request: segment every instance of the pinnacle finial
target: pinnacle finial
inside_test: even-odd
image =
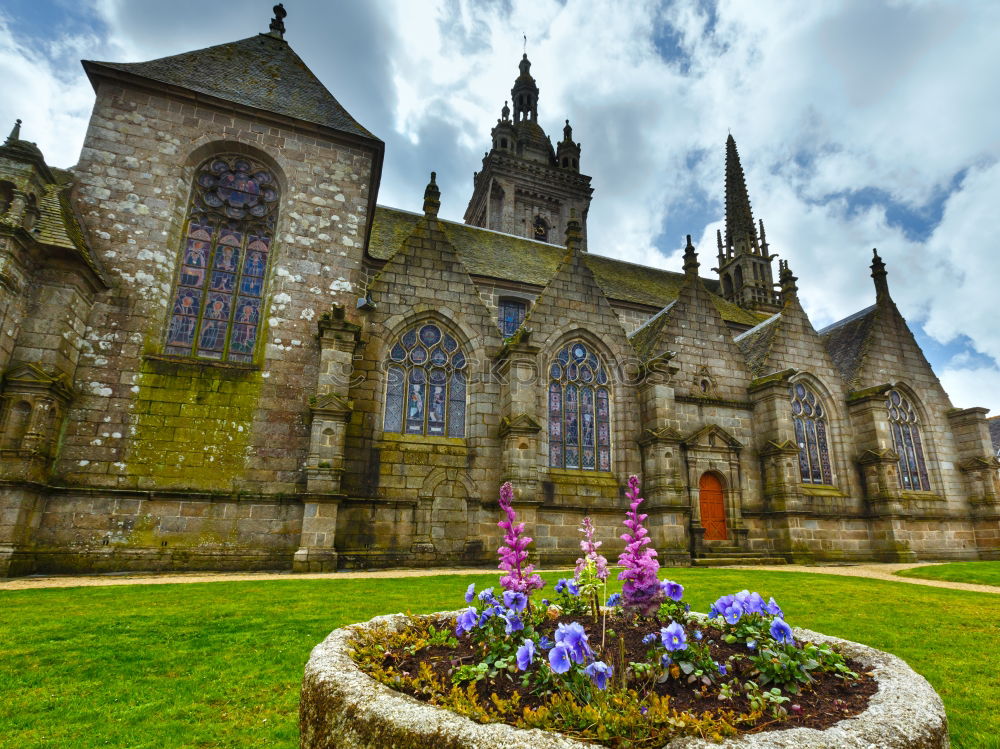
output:
[[[575,209],[571,209],[570,216],[566,226],[566,245],[569,250],[574,253],[582,248],[582,228],[577,218]]]
[[[565,120],[565,125],[563,129],[564,139],[565,142],[572,142],[572,128],[569,123],[568,119]]]
[[[20,131],[22,120],[17,118],[8,138],[7,138],[4,145],[12,143],[20,139]]]
[[[502,121],[506,122],[509,121],[510,113],[510,108],[506,99],[504,105],[502,109]]]
[[[424,198],[423,209],[425,216],[433,218],[437,217],[440,206],[440,191],[436,183],[436,172],[431,171],[430,180],[425,189]]]
[[[726,151],[725,188],[726,218],[726,247],[737,255],[748,253],[759,254],[759,246],[743,169],[734,138],[731,133],[727,136]]]
[[[886,267],[878,253],[876,248],[873,248],[873,259],[871,265],[871,277],[873,278],[876,291],[876,302],[890,298],[887,277]]]
[[[697,257],[697,253],[693,244],[691,235],[686,235],[686,243],[684,255],[684,264],[683,268],[686,275],[693,276],[697,276],[700,265]]]
[[[781,296],[783,304],[787,304],[795,298],[797,294],[797,277],[795,277],[790,269],[789,264],[787,260],[779,260],[779,280],[781,288]]]
[[[282,40],[285,30],[284,19],[287,15],[287,12],[284,8],[283,3],[279,3],[273,7],[274,16],[270,23],[270,34]]]

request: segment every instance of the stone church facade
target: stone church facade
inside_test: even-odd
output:
[[[419,215],[376,204],[384,144],[350,116],[283,40],[282,10],[264,35],[144,63],[83,63],[97,96],[79,163],[69,171],[53,169],[16,124],[0,155],[0,575],[111,570],[339,568],[491,562],[497,543],[497,489],[509,479],[543,564],[575,560],[582,516],[591,515],[610,553],[617,549],[627,475],[640,475],[654,541],[664,564],[714,563],[751,558],[777,561],[1000,558],[1000,471],[983,408],[954,409],[891,298],[886,267],[873,255],[874,305],[818,332],[804,313],[789,264],[779,262],[777,282],[763,224],[755,224],[735,141],[726,145],[726,231],[718,236],[717,272],[709,278],[689,238],[681,273],[620,262],[588,251],[586,227],[592,189],[568,121],[555,147],[538,123],[538,91],[526,55],[475,182],[463,224],[442,220],[433,174]]]

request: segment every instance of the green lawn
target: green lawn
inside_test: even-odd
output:
[[[900,576],[927,579],[1000,586],[1000,561],[973,561],[971,562],[960,562],[914,568],[900,571],[894,574]]]
[[[427,612],[460,607],[467,583],[496,584],[496,574],[405,579],[274,581],[0,591],[0,747],[35,747],[297,747],[297,703],[302,669],[311,648],[336,626],[395,611]],[[931,681],[946,702],[955,748],[966,749],[1000,746],[1000,596],[862,579],[797,573],[690,569],[669,569],[670,576],[686,586],[685,599],[702,612],[718,595],[748,587],[777,598],[791,623],[873,645],[901,656]]]

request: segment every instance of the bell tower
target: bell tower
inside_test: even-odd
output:
[[[483,157],[482,170],[474,174],[474,190],[464,216],[464,223],[559,245],[565,245],[567,227],[574,212],[583,232],[582,248],[586,250],[586,219],[593,190],[590,186],[591,178],[580,173],[581,144],[573,141],[572,129],[566,119],[562,139],[556,148],[538,123],[539,88],[530,72],[531,63],[525,53],[519,63],[519,73],[511,90],[511,108],[505,101],[501,114],[491,132],[493,146]]]

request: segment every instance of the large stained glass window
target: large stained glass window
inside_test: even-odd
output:
[[[432,322],[409,329],[390,348],[387,370],[387,386],[383,428],[385,432],[438,436],[465,437],[466,381],[466,360],[456,340]]]
[[[908,400],[897,390],[890,390],[887,394],[886,404],[894,450],[899,454],[899,476],[902,488],[906,490],[919,490],[930,491],[930,486],[923,452],[916,411]]]
[[[610,444],[610,401],[607,372],[602,361],[585,343],[576,340],[561,350],[549,366],[548,407],[549,451],[549,463],[551,467],[604,471],[611,471]]]
[[[502,335],[506,338],[512,337],[524,321],[527,306],[524,301],[515,299],[504,298],[500,300],[499,309],[499,324],[501,329]]]
[[[827,433],[826,412],[820,400],[813,391],[803,384],[797,383],[791,386],[791,407],[796,440],[799,450],[799,463],[801,479],[803,483],[828,484],[833,483]]]
[[[164,352],[168,354],[231,362],[251,362],[261,322],[264,287],[277,213],[279,190],[273,174],[268,168],[244,156],[224,155],[214,157],[201,165],[196,173],[187,219],[180,266],[171,304],[171,313]]]

